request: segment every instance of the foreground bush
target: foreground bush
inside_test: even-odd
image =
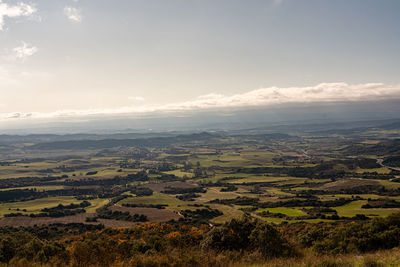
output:
[[[219,251],[230,250],[238,250],[253,252],[260,252],[263,257],[268,258],[272,257],[293,256],[295,251],[293,247],[272,224],[268,224],[259,220],[253,218],[249,216],[245,216],[241,219],[233,219],[222,226],[214,228],[206,234],[200,245],[204,249]]]
[[[380,218],[362,222],[324,223],[314,225],[310,224],[297,224],[277,226],[246,216],[240,219],[234,219],[220,226],[212,227],[208,225],[190,225],[179,223],[142,223],[128,229],[105,229],[100,226],[78,224],[41,226],[25,228],[0,228],[0,266],[173,266],[248,266],[252,265],[267,266],[400,266],[400,214],[395,214],[385,218]],[[359,255],[369,251],[373,253],[365,256]]]
[[[382,249],[389,249],[400,246],[400,213],[396,213],[384,218],[376,218],[372,220],[364,222],[355,222],[336,224],[321,224],[305,228],[305,229],[298,234],[300,242],[304,247],[312,247],[316,252],[323,253],[341,254],[342,253],[362,253],[374,251]]]

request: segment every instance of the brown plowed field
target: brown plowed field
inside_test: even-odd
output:
[[[73,216],[68,216],[59,218],[45,217],[34,218],[22,216],[18,217],[8,217],[0,218],[0,227],[8,226],[12,226],[17,227],[22,226],[24,227],[38,225],[47,225],[57,223],[81,223],[97,225],[98,224],[104,224],[105,227],[116,228],[126,228],[131,227],[137,223],[131,222],[114,220],[102,219],[98,219],[98,222],[87,222],[85,221],[87,217],[93,217],[97,214],[78,214]]]
[[[146,216],[150,222],[165,222],[171,220],[177,220],[182,217],[182,216],[170,210],[166,209],[147,208],[139,207],[124,207],[115,205],[109,208],[112,209],[110,210],[117,211],[125,212],[128,211],[131,215],[138,214],[142,214]]]
[[[194,188],[198,186],[197,184],[189,183],[188,182],[174,181],[175,182],[156,183],[151,183],[140,186],[149,188],[154,191],[159,193],[159,192],[163,191],[166,187],[185,188]]]
[[[351,189],[368,186],[373,187],[380,187],[381,185],[379,182],[371,180],[353,178],[351,179],[347,179],[339,180],[334,182],[328,183],[320,187],[320,189],[328,191],[334,191],[344,189]]]

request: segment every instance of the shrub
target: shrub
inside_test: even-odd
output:
[[[201,243],[201,248],[220,251],[227,250],[246,250],[252,252],[258,251],[263,256],[267,258],[272,257],[278,257],[287,256],[295,254],[293,246],[286,240],[276,228],[275,226],[250,217],[247,215],[240,219],[233,219],[220,227],[216,227],[207,233]]]

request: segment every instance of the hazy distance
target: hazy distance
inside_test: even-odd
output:
[[[142,130],[195,129],[231,128],[284,123],[302,123],[397,118],[397,101],[400,95],[399,69],[400,65],[400,36],[399,1],[343,0],[331,1],[293,0],[224,0],[220,1],[202,0],[147,0],[122,0],[116,1],[102,0],[14,1],[0,0],[0,129],[1,133],[61,132]]]

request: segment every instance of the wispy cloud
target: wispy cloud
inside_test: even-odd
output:
[[[1,32],[4,28],[5,18],[7,17],[9,18],[26,17],[30,16],[36,12],[38,10],[32,5],[23,3],[19,3],[15,5],[10,5],[0,0],[0,30]]]
[[[82,21],[82,17],[81,12],[79,9],[72,7],[67,6],[67,7],[64,8],[64,13],[67,17],[70,20],[76,22],[80,22]]]
[[[243,93],[229,96],[221,94],[211,94],[200,96],[196,99],[190,101],[166,104],[162,105],[136,105],[128,106],[112,109],[69,110],[62,110],[50,113],[18,113],[0,114],[0,119],[31,118],[48,118],[46,119],[59,118],[78,117],[98,115],[110,115],[144,113],[170,111],[185,111],[224,108],[257,107],[293,103],[314,103],[342,101],[367,101],[371,100],[400,99],[400,85],[387,85],[380,83],[371,83],[351,85],[346,83],[322,83],[315,86],[303,87],[288,87],[284,88],[276,87],[271,87],[258,89]]]
[[[34,46],[28,44],[24,42],[22,42],[21,45],[13,49],[14,54],[17,59],[25,60],[27,58],[33,55],[38,52],[38,48]]]

